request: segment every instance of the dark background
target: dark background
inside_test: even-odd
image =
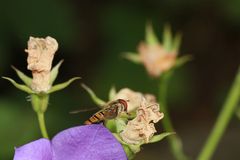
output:
[[[102,98],[107,100],[108,91],[113,84],[118,89],[125,87],[142,92],[157,93],[157,81],[149,78],[142,65],[136,65],[122,58],[121,53],[127,51],[135,51],[139,42],[144,39],[144,32],[146,21],[151,20],[158,37],[161,37],[164,24],[170,23],[174,32],[181,31],[183,35],[183,39],[180,51],[180,56],[187,55],[192,55],[195,59],[177,70],[171,80],[169,90],[168,103],[171,110],[172,119],[178,134],[183,138],[185,152],[191,157],[195,159],[213,125],[240,63],[240,0],[201,0],[196,1],[182,0],[133,0],[126,2],[118,0],[112,1],[43,0],[39,1],[29,0],[16,1],[12,0],[0,2],[0,75],[11,77],[20,82],[9,65],[15,66],[29,75],[32,75],[26,68],[26,60],[27,54],[23,51],[26,47],[29,36],[41,37],[52,36],[59,42],[59,47],[53,63],[56,64],[59,60],[64,59],[58,78],[57,83],[62,82],[73,76],[81,76],[82,80],[75,82],[68,88],[51,96],[49,108],[46,113],[47,127],[51,137],[60,131],[67,128],[81,124],[93,112],[88,112],[77,115],[70,115],[68,112],[77,108],[95,107],[85,91],[79,86],[82,81],[89,86]],[[0,80],[0,159],[6,160],[12,159],[14,152],[14,146],[19,146],[41,137],[38,127],[37,120],[29,102],[25,101],[28,95],[18,90],[5,80]],[[239,137],[240,129],[239,120],[234,117],[218,147],[213,159],[229,159],[233,160],[238,159],[240,141]],[[136,160],[154,160],[159,159],[172,160],[166,140],[157,143],[143,146],[143,150],[137,155]],[[161,130],[161,124],[157,125]]]

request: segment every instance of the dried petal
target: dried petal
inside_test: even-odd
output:
[[[128,104],[128,108],[127,111],[130,112],[135,110],[140,106],[143,95],[139,92],[135,92],[130,89],[126,88],[124,88],[120,90],[114,98],[115,99],[124,99],[129,100]]]
[[[147,102],[151,104],[152,103],[156,103],[157,101],[156,102],[156,97],[152,94],[146,93],[148,94],[144,94],[144,98],[145,98]]]
[[[156,99],[154,95],[150,94],[145,94],[143,95],[142,93],[138,92],[136,92],[128,88],[124,88],[120,90],[113,99],[113,100],[116,99],[124,99],[129,100],[128,105],[128,110],[127,108],[128,112],[130,112],[135,111],[141,104],[143,97],[146,98],[146,99],[148,103],[155,103],[156,101]]]
[[[50,87],[50,73],[52,65],[52,62],[54,55],[58,48],[58,44],[56,40],[55,39],[50,37],[42,38],[38,38],[30,37],[29,41],[28,42],[28,49],[24,50],[28,53],[27,63],[28,61],[28,66],[27,68],[32,71],[33,78],[31,86],[32,89],[37,92],[46,92]]]
[[[159,120],[163,118],[163,113],[160,113],[159,110],[159,105],[157,104],[149,104],[144,97],[143,99],[142,97],[141,105],[138,109],[137,111],[137,115],[133,120],[129,121],[126,127],[122,133],[120,133],[120,135],[125,142],[129,144],[133,144],[148,143],[156,131],[155,126],[154,128],[154,123],[158,122]]]

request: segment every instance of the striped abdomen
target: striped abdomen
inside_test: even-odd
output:
[[[105,119],[105,115],[104,115],[103,111],[98,112],[96,113],[83,123],[85,124],[89,124],[98,123],[104,120]]]

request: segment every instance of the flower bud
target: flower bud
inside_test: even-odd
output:
[[[45,92],[49,90],[51,86],[50,85],[50,75],[52,64],[52,62],[54,55],[58,48],[58,44],[56,40],[54,38],[47,36],[49,37],[43,38],[38,38],[30,37],[30,38],[28,42],[28,49],[24,49],[26,50],[24,51],[28,53],[28,57],[27,60],[28,64],[27,68],[32,71],[32,75],[33,77],[31,85],[32,90],[36,92]]]

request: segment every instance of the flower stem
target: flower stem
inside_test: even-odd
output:
[[[168,83],[170,76],[171,78],[171,72],[170,72],[162,75],[160,80],[159,87],[159,99],[162,112],[163,110],[164,116],[164,117],[162,121],[163,123],[163,127],[166,132],[174,132],[174,128],[171,122],[171,120],[168,112],[167,103],[167,98],[166,100],[167,94]],[[186,155],[185,155],[183,151],[181,139],[176,135],[170,135],[172,136],[168,136],[167,138],[169,142],[171,150],[173,154],[177,160],[186,160],[188,159]]]
[[[41,132],[43,137],[45,138],[49,138],[48,135],[46,128],[44,116],[44,113],[37,112],[39,113],[37,113],[38,119],[38,120]]]
[[[231,88],[226,100],[220,113],[209,137],[205,145],[199,155],[198,160],[207,160],[211,159],[212,156],[227,126],[237,106],[239,101],[240,101],[240,67],[237,75],[234,82]]]
[[[47,110],[49,98],[49,95],[45,94],[32,94],[31,96],[31,100],[32,106],[35,112],[37,113],[39,125],[42,135],[44,138],[48,138],[47,130],[46,128],[44,116],[45,111]]]

